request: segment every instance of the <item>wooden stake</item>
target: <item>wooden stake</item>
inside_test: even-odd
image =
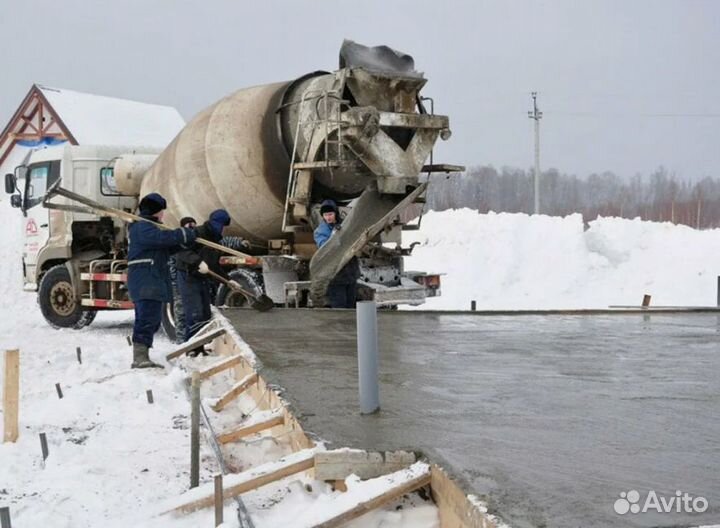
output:
[[[196,488],[199,484],[199,432],[200,410],[200,377],[198,372],[193,372],[191,386],[191,459],[190,482],[190,488]]]
[[[643,296],[642,307],[649,307],[650,305],[651,299],[651,295],[646,294]]]
[[[473,300],[471,302],[471,311],[476,311],[476,302],[477,301]]]
[[[127,339],[128,346],[131,346],[132,348],[133,344],[130,336],[126,336],[126,341]]]
[[[147,399],[149,404],[153,404],[154,402],[154,400],[152,390],[148,389],[146,392]]]
[[[58,396],[59,400],[63,398],[63,393],[61,388],[60,383],[56,383],[55,386]]]
[[[77,360],[79,364],[82,364],[82,359],[81,355],[82,355],[81,347],[78,346],[76,349]]]
[[[48,446],[47,442],[46,433],[45,434],[44,432],[39,434],[40,438],[42,455],[43,457],[43,463],[48,458],[49,454]]]
[[[223,522],[223,478],[222,474],[216,474],[214,478],[215,507],[215,527],[220,526]]]
[[[19,434],[19,350],[6,350],[4,356],[4,365],[3,402],[4,442],[15,442]]]

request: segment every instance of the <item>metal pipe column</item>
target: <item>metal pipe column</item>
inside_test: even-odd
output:
[[[360,408],[362,414],[370,414],[378,411],[380,407],[378,379],[378,343],[377,320],[377,307],[375,301],[362,301],[357,303],[356,308],[358,360],[358,377]]]

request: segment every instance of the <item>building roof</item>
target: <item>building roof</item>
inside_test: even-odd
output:
[[[56,111],[79,144],[128,145],[155,147],[166,147],[184,126],[185,122],[176,109],[172,107],[145,103],[60,89],[38,86],[50,104]]]
[[[84,144],[93,145],[113,145],[165,148],[186,124],[175,108],[43,86],[35,84],[31,88],[0,136],[0,165],[9,155],[15,145],[28,143],[40,145],[58,144],[67,141],[74,145]]]

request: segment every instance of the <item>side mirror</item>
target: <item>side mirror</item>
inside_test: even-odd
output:
[[[21,208],[22,204],[22,198],[20,194],[12,194],[10,198],[10,203],[13,208]]]
[[[15,191],[16,186],[16,182],[14,174],[8,172],[5,176],[5,192],[8,194],[13,194]]]

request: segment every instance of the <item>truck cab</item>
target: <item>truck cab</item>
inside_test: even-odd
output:
[[[122,221],[84,211],[48,209],[43,206],[46,191],[57,184],[106,206],[131,211],[136,207],[137,199],[133,196],[124,196],[118,193],[111,167],[118,157],[129,154],[158,154],[159,150],[112,146],[68,146],[34,150],[24,165],[16,167],[14,173],[5,176],[6,191],[13,194],[11,204],[22,211],[24,290],[38,292],[39,303],[45,317],[53,326],[78,328],[87,324],[94,318],[95,311],[86,309],[79,300],[86,287],[81,284],[80,274],[88,269],[92,260],[121,258],[126,248],[126,226]],[[66,202],[70,209],[74,205]]]

